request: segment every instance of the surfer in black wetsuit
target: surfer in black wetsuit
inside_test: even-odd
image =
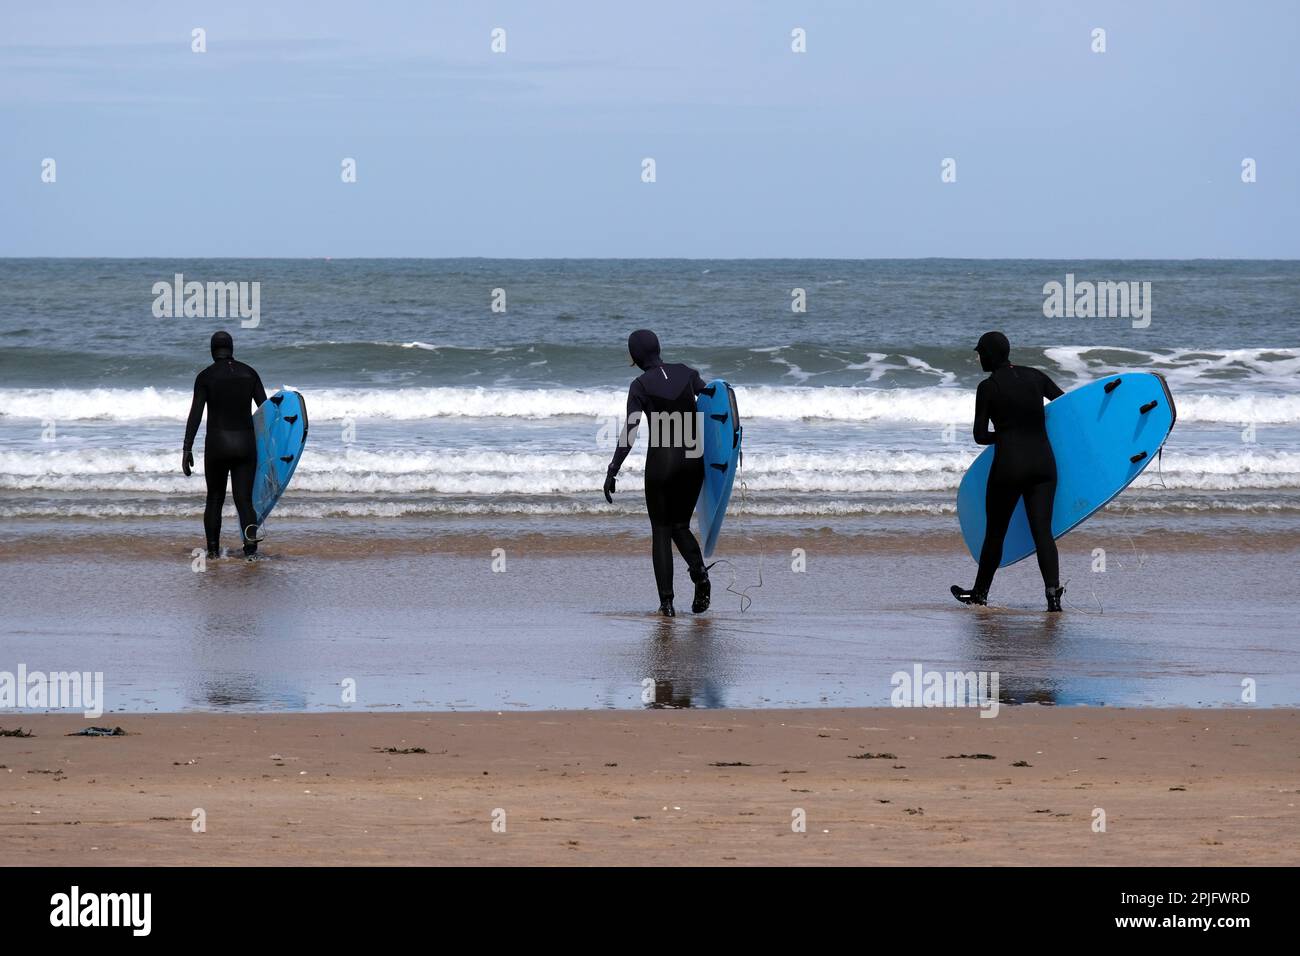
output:
[[[701,613],[710,607],[711,586],[698,541],[688,526],[704,480],[702,436],[696,415],[696,396],[707,387],[697,371],[683,364],[665,364],[660,357],[660,344],[653,331],[637,330],[628,337],[630,359],[643,373],[630,384],[627,402],[627,413],[603,488],[606,501],[612,503],[616,477],[635,440],[636,430],[643,416],[651,417],[651,436],[647,452],[645,476],[645,499],[652,527],[652,556],[662,615],[673,617],[673,544],[685,559],[695,588],[691,611]]]
[[[1060,587],[1058,553],[1051,529],[1053,504],[1057,483],[1056,462],[1045,427],[1044,403],[1064,394],[1046,374],[1033,368],[1012,365],[1009,361],[1010,344],[1003,332],[985,332],[976,346],[982,369],[990,374],[977,388],[973,438],[980,445],[994,444],[995,451],[986,491],[986,528],[974,587],[967,591],[955,585],[950,589],[959,602],[986,605],[988,591],[1001,560],[1005,536],[1017,502],[1023,497],[1047,598],[1048,610],[1059,612],[1064,589]],[[987,429],[991,419],[995,431]]]
[[[204,522],[208,557],[219,557],[220,526],[228,476],[240,522],[244,554],[251,557],[257,550],[255,519],[252,498],[256,461],[256,444],[251,412],[265,402],[267,397],[258,373],[248,365],[233,359],[233,339],[226,331],[217,331],[211,338],[212,364],[200,372],[195,380],[193,398],[185,433],[182,464],[183,473],[188,477],[194,464],[192,447],[206,405],[208,414],[204,453],[204,470],[207,488]]]

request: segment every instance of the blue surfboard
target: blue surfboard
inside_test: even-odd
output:
[[[253,419],[257,450],[257,465],[254,479],[253,502],[257,525],[261,526],[284,492],[297,466],[306,442],[308,427],[308,419],[304,401],[297,391],[282,389],[272,395],[254,412]],[[250,534],[244,529],[245,538],[257,538],[256,534]]]
[[[1157,373],[1130,372],[1095,381],[1064,394],[1045,407],[1046,428],[1057,465],[1058,483],[1053,509],[1052,532],[1055,539],[1061,537],[1111,501],[1157,457],[1176,420],[1176,406],[1164,378]],[[972,556],[978,560],[985,534],[987,484],[996,446],[986,447],[965,474],[958,490],[957,509],[963,538]],[[1022,499],[1016,506],[1006,537],[1000,566],[1005,567],[1024,559],[1035,551]]]
[[[697,397],[698,420],[702,429],[702,444],[706,475],[695,507],[704,557],[710,557],[715,549],[732,490],[741,454],[742,428],[740,424],[734,391],[725,380],[715,379]]]

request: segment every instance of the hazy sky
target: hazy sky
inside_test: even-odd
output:
[[[1300,56],[1300,3],[1286,2],[780,2],[335,2],[49,2],[0,5],[0,255],[15,256],[1002,257],[1300,257]],[[206,29],[207,53],[191,53],[191,30]],[[357,160],[358,182],[340,181],[344,157]],[[1258,182],[1241,183],[1241,162],[1256,159]],[[507,53],[491,52],[491,30],[506,30]],[[790,51],[795,27],[807,30],[807,53]],[[940,182],[941,162],[956,159],[957,182]],[[640,180],[645,157],[657,161],[657,183]],[[1107,52],[1092,53],[1092,30],[1105,28]],[[57,162],[57,183],[40,181],[45,158]]]

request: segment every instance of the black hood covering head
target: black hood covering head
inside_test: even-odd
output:
[[[233,357],[233,337],[227,332],[222,330],[214,333],[211,338],[210,347],[213,360],[227,359]]]
[[[983,334],[976,345],[975,350],[979,355],[982,369],[986,372],[992,372],[1009,362],[1010,346],[1008,338],[1001,331],[990,331]]]
[[[635,365],[643,370],[659,366],[663,364],[660,354],[660,344],[656,334],[652,331],[643,329],[632,332],[628,339],[628,350]]]

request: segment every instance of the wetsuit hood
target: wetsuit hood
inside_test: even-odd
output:
[[[212,356],[214,360],[230,358],[233,356],[233,340],[230,334],[223,330],[215,333],[211,336],[210,347]]]
[[[637,330],[630,335],[628,341],[628,350],[635,365],[644,370],[662,365],[659,340],[654,332],[649,330]]]
[[[1005,335],[999,331],[990,331],[983,334],[979,340],[974,350],[979,354],[982,369],[986,372],[992,372],[1009,361],[1010,346],[1009,341]]]

